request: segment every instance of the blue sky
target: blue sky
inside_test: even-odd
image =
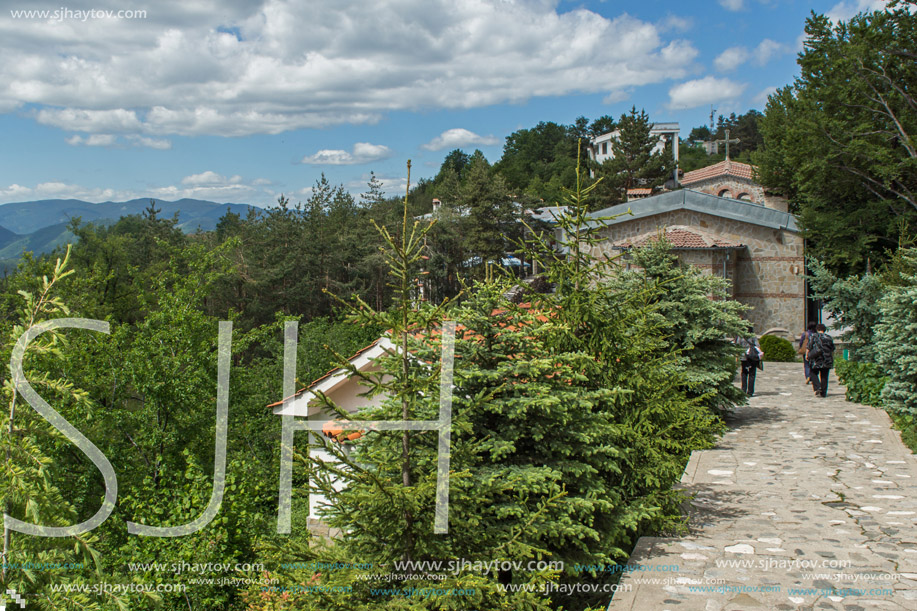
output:
[[[882,0],[708,0],[703,2],[508,0],[162,0],[145,4],[96,0],[53,4],[0,1],[0,203],[57,198],[75,198],[98,202],[148,196],[171,200],[187,197],[268,206],[282,193],[303,201],[322,172],[333,182],[359,194],[373,170],[390,194],[403,192],[406,160],[413,160],[413,179],[433,176],[451,148],[481,149],[492,162],[499,158],[506,135],[544,120],[570,124],[577,117],[619,116],[633,105],[646,109],[653,121],[679,121],[684,138],[692,127],[707,123],[711,105],[722,115],[763,108],[768,93],[794,80],[805,19],[813,9],[837,20],[884,6]]]

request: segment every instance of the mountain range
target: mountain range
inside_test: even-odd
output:
[[[92,203],[80,200],[45,200],[11,203],[0,205],[0,269],[12,269],[25,250],[38,254],[47,253],[74,240],[75,236],[67,228],[73,218],[80,217],[83,223],[113,223],[123,216],[141,214],[154,201],[161,217],[169,218],[178,213],[178,227],[188,233],[214,230],[220,218],[230,211],[244,216],[252,206],[246,204],[226,203],[222,204],[203,200],[189,199],[169,201],[147,198],[143,198],[122,202]]]

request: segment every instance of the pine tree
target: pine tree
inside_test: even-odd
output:
[[[896,257],[899,277],[898,284],[887,287],[884,297],[880,301],[881,322],[875,327],[875,353],[881,371],[889,376],[882,391],[882,401],[888,409],[913,416],[917,415],[917,309],[914,305],[917,301],[917,249],[911,248],[899,252]]]
[[[480,270],[489,262],[500,262],[507,250],[512,247],[511,240],[516,232],[516,213],[511,196],[501,176],[493,173],[489,164],[480,151],[476,151],[472,157],[458,192],[457,207],[461,216],[460,224],[464,238],[464,247],[467,255],[473,258]]]
[[[610,284],[613,290],[622,294],[643,294],[647,296],[646,305],[652,308],[666,334],[668,346],[676,351],[679,365],[685,370],[684,390],[689,397],[699,398],[711,410],[721,414],[746,401],[744,395],[733,383],[736,372],[736,349],[732,339],[746,333],[747,323],[740,317],[745,307],[729,297],[730,282],[722,278],[705,273],[693,266],[681,264],[663,235],[657,240],[628,254],[629,261],[634,267],[630,270],[621,270]]]
[[[653,152],[659,141],[651,135],[652,124],[644,110],[637,112],[633,106],[630,112],[622,115],[617,124],[618,136],[612,139],[611,146],[612,157],[593,168],[596,176],[603,179],[592,198],[593,209],[602,208],[625,201],[627,190],[638,187],[649,188],[663,184],[672,174],[674,160],[672,150],[668,148],[661,152]]]

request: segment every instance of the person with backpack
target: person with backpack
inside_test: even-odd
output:
[[[810,369],[811,371],[810,364],[806,356],[809,338],[816,333],[816,322],[810,322],[807,327],[806,331],[803,332],[799,340],[799,346],[797,353],[803,357],[805,381],[807,385],[811,382]]]
[[[752,331],[747,337],[738,336],[735,340],[736,344],[745,348],[745,352],[741,355],[741,382],[742,390],[746,393],[748,397],[754,397],[754,391],[756,370],[763,367],[761,360],[764,355],[757,338]]]
[[[809,337],[806,358],[809,362],[810,368],[810,375],[813,385],[815,395],[823,398],[827,396],[829,370],[833,365],[833,361],[835,348],[833,340],[826,332],[826,325],[818,324],[816,328],[816,333]]]

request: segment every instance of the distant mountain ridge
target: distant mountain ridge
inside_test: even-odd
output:
[[[141,214],[154,200],[161,218],[170,218],[178,212],[178,227],[187,233],[214,230],[220,218],[230,211],[245,216],[250,208],[257,208],[247,204],[226,203],[222,204],[203,200],[183,199],[172,202],[153,198],[140,198],[124,202],[107,202],[96,204],[79,200],[44,200],[4,204],[0,205],[0,273],[13,269],[25,250],[41,255],[75,240],[75,235],[66,228],[74,217],[80,217],[83,223],[94,223],[112,224],[123,216]]]
[[[179,227],[186,232],[214,230],[219,219],[228,211],[244,215],[253,207],[247,204],[227,203],[222,204],[209,201],[185,198],[175,201],[169,201],[152,198],[138,198],[131,201],[94,203],[73,199],[62,200],[56,199],[0,204],[0,227],[19,235],[26,235],[48,226],[69,223],[71,219],[78,216],[86,223],[103,219],[117,220],[123,216],[142,213],[149,205],[152,199],[161,211],[160,216],[169,218],[179,212]],[[1,240],[4,232],[0,232]]]

